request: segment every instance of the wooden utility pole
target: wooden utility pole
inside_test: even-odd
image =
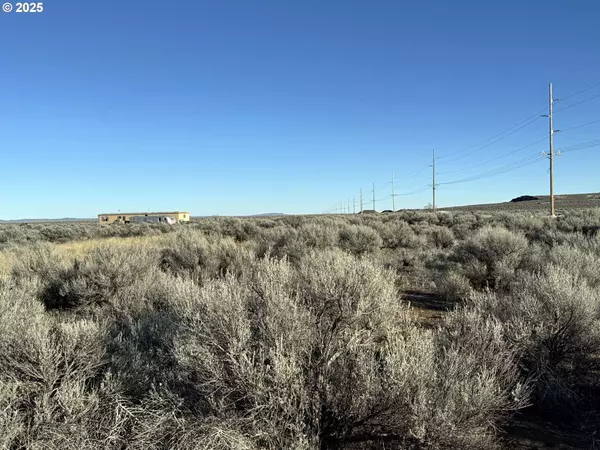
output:
[[[376,203],[375,196],[375,183],[373,183],[372,194],[373,211],[375,211],[375,201]]]
[[[356,200],[354,195],[353,198],[353,214],[356,214]]]
[[[360,190],[360,213],[364,212],[363,211],[363,196],[362,187]]]
[[[394,180],[395,176],[393,172],[392,177],[392,211],[394,212],[396,211],[395,204],[395,187]]]
[[[436,173],[435,168],[435,150],[433,150],[432,167],[432,209],[434,213],[436,210],[436,184],[435,177]]]
[[[553,149],[553,133],[554,135],[552,112],[553,105],[552,86],[552,82],[549,85],[549,115],[548,113],[549,121],[549,164],[550,186],[551,217],[555,217],[555,209],[554,186],[553,161],[554,152]]]

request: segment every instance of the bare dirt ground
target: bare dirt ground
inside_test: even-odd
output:
[[[570,424],[561,424],[543,419],[537,410],[529,409],[525,410],[511,419],[503,428],[500,434],[502,448],[518,450],[567,450],[584,449],[593,450],[600,449],[600,372],[592,380],[582,380],[581,392],[590,400],[590,411]],[[440,326],[444,315],[453,308],[453,303],[446,301],[434,293],[415,290],[404,291],[404,299],[410,302],[422,325],[427,328],[436,328]]]
[[[539,200],[534,200],[519,202],[508,202],[460,206],[439,209],[441,210],[456,211],[539,211],[545,211],[550,209],[550,197],[546,195],[536,196]],[[555,206],[558,214],[562,210],[580,209],[600,207],[600,193],[588,193],[586,194],[575,194],[555,195]]]

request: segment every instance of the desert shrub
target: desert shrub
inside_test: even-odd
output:
[[[156,256],[151,252],[136,248],[102,246],[94,249],[83,260],[75,259],[71,266],[60,272],[55,279],[49,281],[39,296],[48,309],[67,309],[112,303],[123,291],[142,279],[156,266]]]
[[[58,224],[41,224],[41,228],[39,230],[41,240],[48,242],[57,243],[66,242],[77,239],[82,239],[88,236],[85,227],[81,227],[76,224],[71,224],[70,226],[66,226]]]
[[[594,357],[600,350],[600,235],[594,232],[595,214],[553,220],[521,214],[428,213],[407,211],[388,215],[259,219],[202,218],[186,227],[103,227],[92,224],[72,224],[68,231],[60,224],[0,227],[0,236],[11,249],[12,277],[0,277],[0,448],[263,449],[364,448],[384,444],[402,448],[490,448],[496,445],[495,431],[511,413],[531,401],[542,411],[557,413],[562,418],[581,407],[577,383],[594,376]],[[425,329],[415,322],[419,316],[402,301],[402,289],[434,290],[458,303],[434,331]],[[112,242],[73,262],[54,247],[31,242],[157,234],[172,233],[156,243],[124,247]]]
[[[318,249],[331,248],[335,246],[337,242],[337,233],[332,227],[325,224],[313,223],[312,222],[301,225],[298,230],[298,237],[305,246],[312,249]]]
[[[257,225],[260,229],[266,229],[273,228],[277,226],[277,221],[273,219],[263,218],[253,218],[253,223]]]
[[[382,245],[382,240],[378,233],[372,228],[361,225],[351,225],[342,227],[339,231],[339,235],[338,246],[342,249],[358,255],[368,253],[373,253],[379,250]]]
[[[419,237],[417,237],[412,229],[407,222],[401,221],[389,221],[385,224],[381,224],[377,229],[382,239],[382,244],[384,247],[392,249],[400,247],[405,248],[420,248],[425,246],[425,241]]]
[[[56,322],[44,312],[43,307],[32,294],[33,289],[22,289],[16,285],[0,291],[0,402],[2,409],[0,416],[0,440],[4,448],[44,448],[91,449],[95,447],[118,448],[122,445],[118,409],[118,396],[103,370],[102,325],[92,321],[76,321]]]
[[[246,249],[238,246],[230,239],[207,238],[201,233],[191,230],[184,230],[173,235],[162,249],[160,257],[160,267],[166,272],[178,275],[186,275],[194,277],[199,282],[211,278],[223,276],[228,273],[240,275],[243,271],[250,254]]]
[[[155,266],[157,259],[151,250],[142,248],[103,246],[93,249],[84,259],[76,259],[70,263],[50,245],[43,244],[33,246],[19,253],[13,265],[12,275],[16,282],[21,284],[34,281],[38,289],[37,296],[48,309],[68,309],[95,304],[110,303],[123,291],[137,285],[142,281],[148,280],[148,275]]]
[[[449,248],[453,246],[455,242],[455,238],[453,232],[449,228],[441,226],[431,226],[426,232],[428,240],[433,246],[440,248]]]
[[[519,266],[528,247],[528,243],[525,237],[502,228],[482,228],[471,237],[459,243],[452,254],[451,259],[459,264],[461,272],[467,277],[473,286],[480,289],[488,287],[496,289],[510,281]]]
[[[584,377],[591,361],[600,349],[600,292],[589,286],[585,279],[571,273],[567,269],[551,265],[541,274],[524,274],[511,285],[510,292],[502,295],[489,293],[475,295],[472,300],[474,307],[483,316],[491,316],[503,323],[507,342],[515,346],[523,372],[523,376],[532,380],[534,387],[534,400],[541,410],[566,416],[577,408],[574,386],[577,378]]]
[[[456,302],[468,299],[473,292],[468,279],[464,275],[450,270],[441,273],[435,281],[437,292],[448,301]]]
[[[225,419],[211,422],[197,417],[182,409],[181,399],[166,390],[153,391],[139,403],[129,406],[128,411],[132,417],[127,449],[140,450],[186,449],[203,450],[227,450],[231,449],[242,450],[259,450],[250,437],[244,435],[232,421]]]
[[[460,240],[464,240],[472,235],[474,230],[478,229],[477,218],[471,213],[461,213],[454,216],[454,221],[451,228],[456,238]]]
[[[515,407],[516,403],[507,392],[509,385],[506,360],[497,355],[502,367],[480,365],[471,355],[462,355],[450,344],[439,348],[434,334],[413,326],[406,309],[398,300],[390,275],[372,262],[335,251],[322,251],[304,256],[296,267],[285,261],[267,260],[257,262],[249,279],[243,284],[231,277],[211,281],[200,289],[191,283],[180,286],[184,295],[177,295],[172,307],[183,323],[175,343],[175,356],[185,374],[184,379],[197,390],[196,403],[188,407],[199,410],[211,422],[226,421],[234,436],[244,436],[247,448],[325,448],[363,441],[375,441],[393,436],[397,443],[445,445],[455,448],[481,448],[493,443],[493,424],[502,411]]]
[[[438,221],[437,219],[439,226],[450,228],[454,225],[456,218],[457,214],[451,211],[439,211],[436,213]]]
[[[161,251],[160,264],[161,268],[175,274],[192,274],[204,268],[216,265],[210,248],[210,244],[207,238],[203,234],[187,230],[174,236],[172,240],[164,245]]]
[[[548,261],[557,266],[563,267],[573,274],[584,280],[593,288],[598,288],[600,285],[600,262],[599,255],[585,248],[584,245],[577,246],[569,245],[557,245],[550,250],[548,256]]]
[[[372,255],[384,268],[393,270],[395,274],[397,286],[406,289],[425,289],[427,290],[435,288],[434,279],[434,273],[439,269],[432,263],[439,260],[443,260],[444,256],[438,249],[413,249],[400,248],[392,250],[384,249],[378,254]]]
[[[411,225],[421,223],[425,225],[438,224],[438,218],[436,214],[432,212],[428,212],[412,210],[407,211],[403,211],[399,216],[400,219],[406,221]]]
[[[304,390],[299,358],[306,349],[305,340],[310,339],[307,313],[296,307],[283,292],[291,268],[284,262],[271,264],[270,283],[257,293],[248,285],[243,285],[228,277],[224,280],[211,282],[195,295],[193,302],[184,301],[177,307],[185,327],[176,344],[175,354],[180,364],[188,374],[188,379],[196,385],[202,404],[193,406],[220,420],[233,416],[237,418],[237,425],[244,429],[246,435],[254,436],[254,445],[266,448],[285,448],[302,439],[304,415],[307,411],[310,400]],[[296,343],[296,350],[291,346]]]
[[[429,403],[423,410],[426,416],[420,420],[428,425],[428,443],[436,443],[439,447],[473,449],[494,448],[498,443],[491,423],[500,424],[513,412],[528,405],[528,386],[520,381],[513,350],[503,342],[499,341],[491,330],[479,326],[472,330],[473,334],[461,332],[458,336],[449,337],[445,336],[440,339],[437,362],[434,368],[432,387],[422,401]]]
[[[291,261],[296,262],[307,252],[307,248],[299,237],[298,231],[292,228],[280,226],[274,228],[263,230],[257,241],[255,252],[260,257],[268,256],[280,259],[286,258]]]
[[[188,228],[202,233],[207,236],[222,236],[222,226],[223,220],[217,217],[207,217],[190,222]]]
[[[259,227],[253,223],[250,219],[224,218],[221,221],[220,232],[222,236],[231,237],[237,242],[244,242],[256,238],[260,232]]]
[[[291,216],[283,216],[278,218],[279,223],[280,223],[288,227],[290,227],[296,229],[300,227],[302,225],[308,222],[310,219],[306,217],[293,215],[289,215]]]
[[[549,252],[551,252],[551,248],[535,242],[530,244],[527,250],[523,255],[519,268],[521,270],[531,273],[539,273],[544,270],[550,260],[549,257]]]
[[[600,228],[600,208],[592,208],[580,211],[574,210],[556,220],[556,225],[559,230],[570,233],[573,232],[579,232],[590,235],[598,234],[597,233]]]
[[[18,251],[17,256],[13,261],[12,268],[12,275],[17,281],[22,280],[29,280],[36,278],[45,284],[51,283],[59,278],[61,273],[67,268],[67,262],[64,256],[57,251],[52,245],[41,243]]]
[[[70,241],[114,237],[147,236],[169,233],[178,230],[180,226],[171,226],[164,224],[152,224],[104,225],[93,222],[59,222],[55,223],[34,223],[12,224],[0,224],[0,245],[5,244],[21,245],[41,242],[62,243]]]
[[[127,395],[134,399],[141,399],[157,390],[172,389],[177,390],[177,369],[171,352],[173,339],[177,328],[177,322],[168,310],[156,310],[148,308],[131,314],[121,313],[116,315],[107,330],[105,337],[105,347],[114,379],[121,387],[123,394]]]
[[[26,242],[31,238],[25,234],[23,228],[15,225],[10,225],[2,224],[0,227],[0,243],[4,246],[7,244],[22,244]]]

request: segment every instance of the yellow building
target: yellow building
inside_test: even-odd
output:
[[[99,223],[104,224],[121,223],[142,222],[159,223],[163,222],[167,223],[171,222],[168,218],[174,219],[175,223],[182,222],[190,222],[190,216],[189,212],[181,211],[176,211],[174,212],[164,212],[120,213],[107,213],[98,215],[98,219]]]

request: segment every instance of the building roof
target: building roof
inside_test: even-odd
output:
[[[172,211],[168,212],[124,212],[102,213],[97,215],[99,216],[118,215],[133,216],[156,215],[180,214],[189,214],[189,212],[185,211]]]

